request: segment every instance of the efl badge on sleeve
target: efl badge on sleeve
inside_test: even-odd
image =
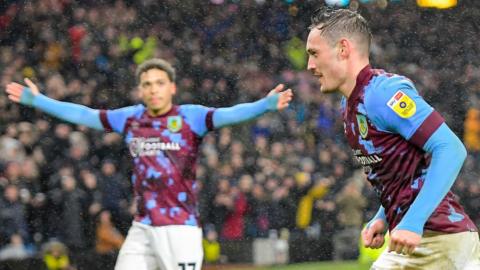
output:
[[[367,120],[365,116],[360,114],[357,114],[356,117],[357,117],[357,121],[359,130],[361,137],[365,139],[367,137],[368,133],[368,125]]]
[[[397,114],[401,117],[404,118],[408,118],[414,115],[416,111],[416,105],[414,101],[407,95],[404,92],[400,90],[395,93],[395,94],[387,103],[388,106]]]
[[[182,127],[182,117],[180,116],[169,116],[167,119],[167,126],[170,131],[176,133],[174,132],[178,132]]]

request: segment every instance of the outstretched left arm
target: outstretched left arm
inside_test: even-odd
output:
[[[213,124],[213,128],[219,128],[240,123],[258,118],[265,113],[271,111],[277,111],[282,110],[288,107],[290,101],[292,100],[293,94],[291,89],[283,90],[284,86],[281,84],[275,87],[266,97],[251,103],[245,103],[225,108],[219,108],[214,111],[212,116]]]

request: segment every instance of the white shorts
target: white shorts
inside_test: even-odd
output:
[[[115,270],[200,270],[202,265],[203,256],[202,241],[202,230],[198,227],[186,225],[174,225],[155,227],[142,224],[134,221],[129,231],[127,237],[119,253],[116,264]]]
[[[462,233],[444,234],[422,237],[420,246],[415,249],[413,255],[408,256],[385,250],[375,262],[370,270],[404,270],[402,269],[417,270],[480,270],[480,244],[478,232],[460,232]]]

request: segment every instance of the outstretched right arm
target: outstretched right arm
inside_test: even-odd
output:
[[[25,83],[29,86],[26,87],[17,83],[9,83],[7,86],[6,91],[10,100],[25,105],[39,109],[53,116],[74,124],[82,125],[99,130],[104,130],[100,117],[100,110],[92,109],[85,106],[72,103],[58,101],[41,94],[35,84],[28,79],[25,79]]]

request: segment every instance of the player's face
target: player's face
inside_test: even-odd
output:
[[[321,35],[321,31],[315,28],[310,31],[307,41],[306,49],[309,56],[308,61],[308,70],[310,70],[314,76],[318,77],[321,86],[320,90],[325,93],[330,92],[337,91],[345,81],[345,62],[341,56],[337,45],[331,45],[326,38]]]
[[[171,109],[173,96],[176,92],[176,87],[175,83],[170,80],[167,73],[165,71],[158,69],[150,69],[140,75],[140,81],[139,88],[141,96],[148,110],[155,115],[164,113]]]

